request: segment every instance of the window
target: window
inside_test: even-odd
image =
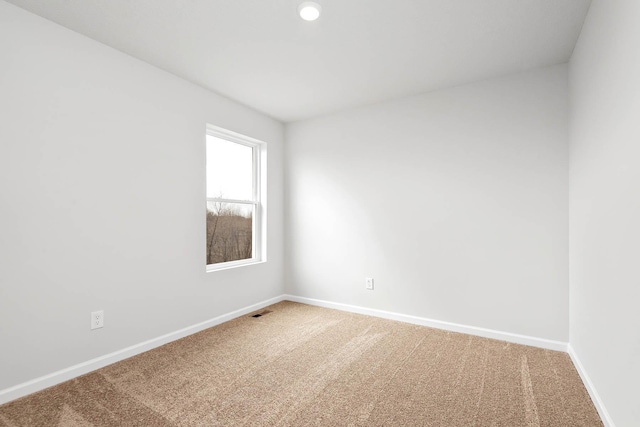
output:
[[[212,126],[208,126],[206,138],[206,253],[207,271],[264,261],[263,243],[264,217],[263,208],[264,198],[261,192],[264,169],[261,164],[266,144],[251,138]]]

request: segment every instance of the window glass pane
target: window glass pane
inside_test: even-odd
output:
[[[252,250],[253,244],[252,238],[253,230],[254,204],[227,203],[207,201],[207,264],[211,264],[253,258]]]
[[[221,198],[241,200],[253,200],[252,184],[253,176],[253,148],[209,135],[207,135],[206,159],[207,175],[207,198]]]

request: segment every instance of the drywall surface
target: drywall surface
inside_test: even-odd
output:
[[[567,73],[566,64],[545,69],[411,97],[287,125],[285,154],[286,200],[286,287],[289,294],[343,303],[559,341],[568,341],[568,180]],[[374,291],[365,290],[365,276],[374,278]]]
[[[609,1],[594,0],[570,64],[570,254],[570,341],[616,426],[637,426],[640,419],[640,407],[637,402],[640,379],[640,263],[640,48],[640,29],[638,22],[640,2],[632,0]]]
[[[0,241],[0,390],[191,325],[283,293],[283,257],[282,124],[260,114],[22,10],[0,0],[0,219],[2,234]],[[268,262],[209,274],[205,272],[205,126],[209,123],[262,140],[268,143]],[[90,311],[104,309],[106,327],[90,332]]]

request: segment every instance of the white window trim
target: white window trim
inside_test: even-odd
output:
[[[207,202],[212,201],[216,202],[229,203],[250,204],[254,205],[254,212],[252,236],[252,258],[206,265],[206,271],[210,272],[266,262],[266,151],[267,143],[214,125],[207,124],[206,135],[215,137],[253,148],[253,189],[252,200],[242,200],[206,197],[206,188],[205,192],[205,210]]]

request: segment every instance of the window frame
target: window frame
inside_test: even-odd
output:
[[[252,234],[252,258],[210,264],[207,264],[207,256],[205,252],[206,271],[211,272],[248,265],[258,264],[266,261],[266,171],[266,142],[216,126],[207,123],[205,141],[205,154],[207,149],[206,137],[210,136],[252,148],[252,200],[241,200],[216,197],[208,197],[206,186],[206,179],[208,172],[205,159],[205,210],[208,202],[215,202],[253,205]],[[205,220],[205,241],[207,238],[206,221]]]

